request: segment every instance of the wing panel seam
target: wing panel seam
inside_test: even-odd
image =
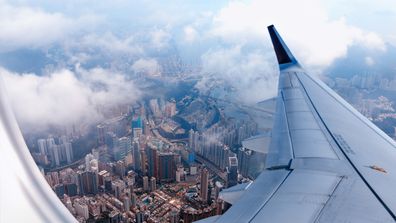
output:
[[[290,171],[279,185],[277,188],[265,202],[256,213],[252,216],[248,222],[250,223],[260,212],[273,197],[278,191],[285,182],[290,175],[293,171],[294,170],[290,170]]]
[[[311,98],[308,94],[306,89],[304,85],[301,81],[299,77],[296,75],[299,80],[302,87],[303,88],[306,95],[320,120],[340,150],[356,172],[369,189],[377,199],[383,206],[387,212],[391,215],[394,220],[396,220],[396,216],[392,211],[385,203],[370,185],[360,172],[346,153],[342,148],[339,143],[335,138],[333,134],[320,115],[313,102]],[[309,76],[305,74],[307,76],[313,81]],[[333,97],[336,101],[337,99]],[[323,87],[322,90],[324,90]],[[360,117],[359,120],[361,120]]]

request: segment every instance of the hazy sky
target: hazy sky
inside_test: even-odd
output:
[[[301,63],[314,73],[319,73],[329,67],[335,60],[347,57],[349,47],[363,48],[368,55],[362,55],[361,64],[363,68],[376,65],[376,55],[386,54],[391,44],[396,45],[396,1],[344,0],[319,1],[315,0],[288,1],[284,0],[217,1],[207,0],[186,1],[112,0],[93,1],[83,0],[46,0],[28,1],[18,0],[8,1],[0,0],[0,61],[3,66],[0,71],[6,84],[18,118],[23,126],[38,126],[43,129],[48,124],[60,125],[100,116],[96,111],[95,107],[104,103],[116,104],[125,101],[132,102],[142,95],[134,80],[129,79],[129,74],[139,72],[152,75],[162,68],[157,54],[169,53],[172,46],[176,46],[182,59],[202,67],[201,75],[214,76],[224,80],[237,88],[237,99],[251,103],[273,96],[276,88],[277,70],[275,59],[266,30],[267,25],[274,24]],[[13,62],[22,67],[26,64],[38,66],[40,71],[15,69],[7,61],[16,56]],[[198,86],[205,87],[205,79]],[[98,84],[105,87],[97,89]]]

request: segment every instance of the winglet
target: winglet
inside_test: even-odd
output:
[[[279,34],[275,28],[274,25],[271,25],[267,27],[270,35],[277,58],[279,65],[288,64],[292,65],[293,64],[298,65],[298,62],[290,51],[286,44],[284,42]]]

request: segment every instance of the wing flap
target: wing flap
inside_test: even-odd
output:
[[[233,204],[237,202],[246,191],[251,184],[253,182],[249,182],[247,183],[237,184],[237,185],[226,189],[220,192],[219,197],[221,200],[225,201],[230,204]]]
[[[242,146],[246,148],[257,152],[264,153],[264,154],[268,153],[270,143],[271,139],[271,132],[266,133],[268,134],[264,134],[251,137],[242,141]]]

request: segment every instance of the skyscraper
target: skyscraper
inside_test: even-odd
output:
[[[113,149],[113,155],[115,160],[117,161],[123,159],[132,149],[131,138],[129,137],[122,137],[118,139],[117,144]]]
[[[137,117],[136,117],[132,120],[131,124],[132,132],[133,137],[137,138],[141,136],[139,135],[142,135],[143,131],[143,121],[141,117],[139,116]]]
[[[139,142],[136,140],[134,140],[133,143],[133,155],[134,165],[134,169],[136,172],[140,172],[141,168],[140,150]]]
[[[150,187],[151,191],[155,191],[156,189],[156,178],[155,177],[151,177],[150,182]]]
[[[209,177],[209,173],[207,169],[205,168],[203,168],[201,172],[200,187],[200,196],[203,202],[207,202],[208,200],[208,195]]]
[[[238,167],[238,161],[236,157],[229,157],[229,163],[227,168],[227,187],[231,187],[236,185],[237,183],[238,185],[238,175],[237,171]]]
[[[161,111],[158,104],[158,100],[156,99],[152,99],[149,101],[149,105],[152,112],[155,117],[160,117],[161,115]]]
[[[190,148],[190,149],[194,150],[194,143],[193,145],[194,141],[194,134],[195,136],[194,132],[195,133],[193,129],[190,129],[189,132],[189,140],[188,144]]]
[[[136,207],[137,198],[135,193],[132,193],[131,196],[131,207],[134,208]]]
[[[179,223],[179,212],[176,208],[172,208],[171,212],[169,213],[170,223]]]
[[[91,161],[94,160],[94,156],[90,153],[86,155],[85,158],[85,169],[86,171],[90,171],[91,169]]]
[[[176,170],[176,165],[173,153],[162,153],[160,154],[159,155],[159,177],[160,181],[170,182],[175,180]]]
[[[176,113],[176,104],[175,100],[171,99],[173,100],[171,100],[167,102],[166,101],[165,108],[165,114],[167,117],[171,117],[175,115]]]
[[[125,177],[126,169],[124,162],[121,160],[120,160],[116,162],[116,167],[115,165],[116,172],[121,178],[122,180]]]
[[[38,139],[37,143],[39,150],[40,154],[45,155],[49,154],[48,153],[48,150],[46,140],[44,139]]]
[[[242,147],[238,151],[238,169],[240,174],[244,177],[248,177],[249,175],[249,169],[250,161],[252,157],[252,151],[246,149]]]
[[[143,190],[147,192],[148,190],[149,192],[149,180],[147,176],[144,176],[143,179]]]
[[[98,192],[97,177],[97,173],[92,171],[78,171],[77,174],[78,186],[80,195],[91,194],[95,194]]]
[[[144,218],[144,214],[140,209],[136,214],[135,218],[136,217],[135,221],[136,219],[136,223],[142,223],[146,220]]]
[[[98,126],[97,124],[98,140],[98,144],[100,145],[104,145],[105,143],[105,125],[103,124],[99,124]]]
[[[124,196],[123,199],[124,210],[127,211],[129,211],[130,210],[131,202],[128,196]]]
[[[47,138],[46,143],[47,145],[47,149],[49,150],[54,144],[55,146],[55,141],[53,137],[48,137],[50,138]]]
[[[59,166],[60,165],[61,157],[61,146],[54,144],[50,147],[52,151],[53,156],[52,154],[53,159],[52,161],[55,166]]]
[[[143,175],[146,175],[147,173],[147,156],[145,151],[143,150],[140,151],[141,165],[141,170]]]
[[[66,159],[68,164],[72,163],[73,159],[73,153],[72,144],[69,142],[67,142],[63,144],[66,154]]]
[[[122,196],[123,191],[126,187],[125,182],[119,179],[112,181],[112,190],[114,191],[114,195],[119,199],[121,199],[121,194]]]
[[[153,177],[159,178],[158,177],[158,161],[159,163],[158,158],[158,154],[157,149],[153,148],[149,146],[147,150],[148,166],[148,176]]]

